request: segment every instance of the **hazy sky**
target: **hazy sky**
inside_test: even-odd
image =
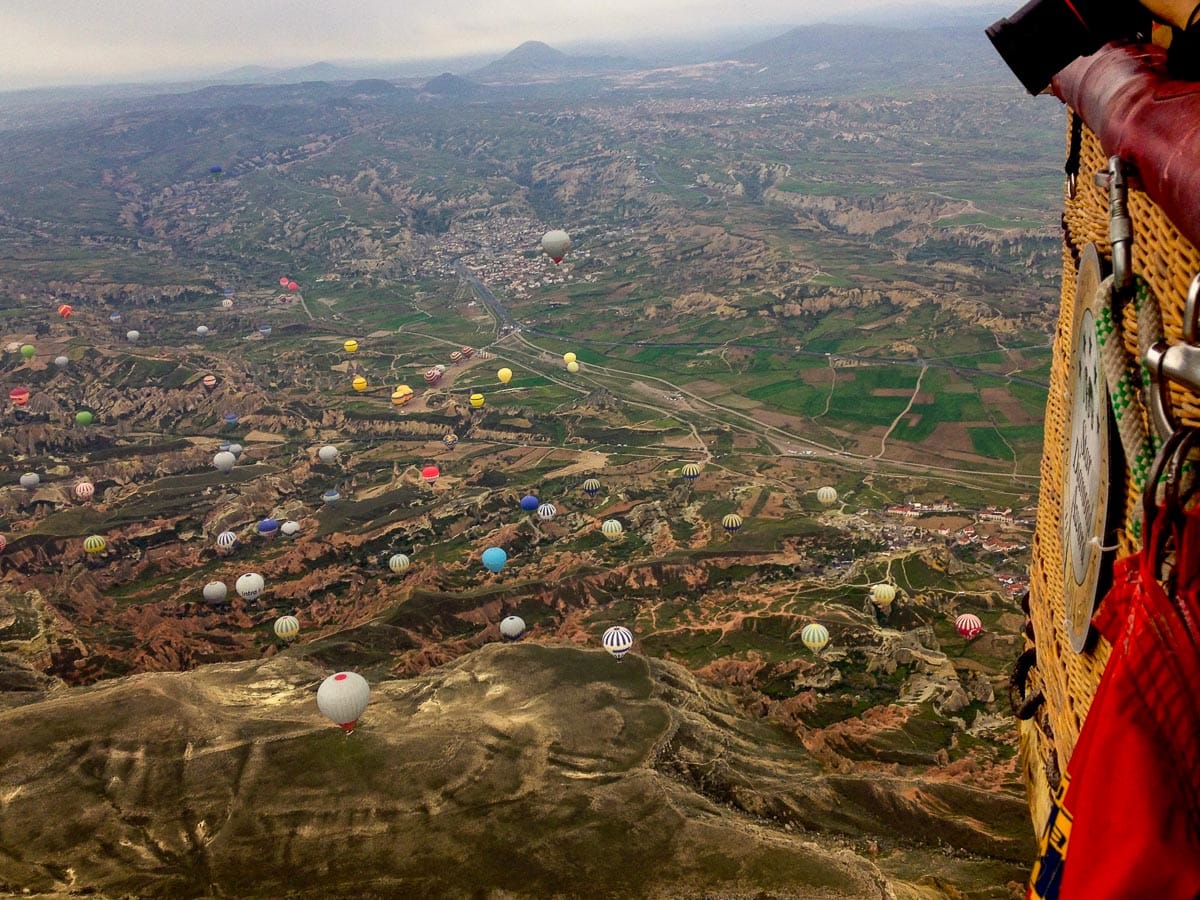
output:
[[[157,75],[215,72],[248,64],[291,65],[340,60],[432,59],[480,53],[503,53],[525,40],[542,40],[557,46],[581,41],[711,33],[730,26],[793,25],[828,20],[831,16],[879,8],[880,0],[601,0],[571,3],[554,0],[181,0],[0,0],[0,90],[47,84],[74,84],[136,79]],[[979,0],[943,0],[942,7],[961,8],[979,5]]]

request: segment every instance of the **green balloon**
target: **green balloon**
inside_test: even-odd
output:
[[[34,346],[29,344],[21,346],[20,352],[23,357],[28,360],[33,358],[36,352]]]
[[[81,411],[76,413],[75,420],[78,425],[89,425],[93,423],[94,419],[93,413],[89,411]]]

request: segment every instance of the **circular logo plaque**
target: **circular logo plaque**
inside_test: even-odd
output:
[[[1089,243],[1083,251],[1076,286],[1072,325],[1072,348],[1067,398],[1070,415],[1070,438],[1062,468],[1061,540],[1064,557],[1064,587],[1065,627],[1072,649],[1082,653],[1088,641],[1091,618],[1096,605],[1103,560],[1110,488],[1109,401],[1095,325],[1099,316],[1097,289],[1103,277],[1101,260],[1094,245]]]

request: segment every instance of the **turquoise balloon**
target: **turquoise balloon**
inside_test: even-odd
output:
[[[507,560],[507,554],[502,548],[496,547],[490,547],[483,552],[481,560],[483,564],[490,572],[497,573],[503,569]]]

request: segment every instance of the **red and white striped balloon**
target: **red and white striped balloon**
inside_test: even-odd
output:
[[[955,626],[959,634],[967,640],[972,640],[981,634],[984,630],[983,624],[977,615],[969,613],[965,613],[958,616],[955,622]]]

